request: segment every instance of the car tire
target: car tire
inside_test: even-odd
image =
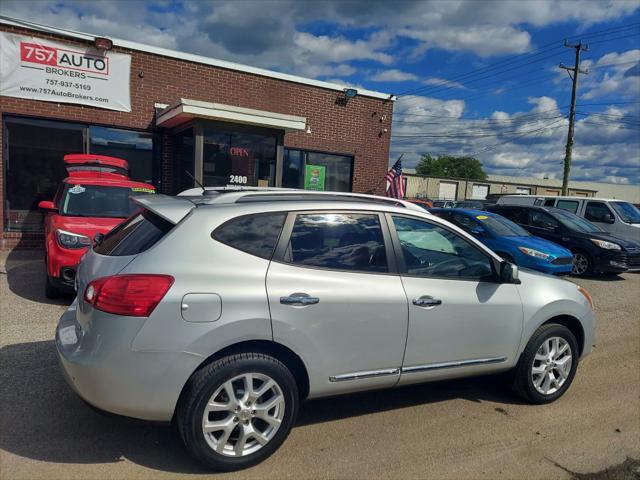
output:
[[[296,381],[289,369],[277,359],[262,353],[247,352],[224,357],[205,366],[196,372],[189,381],[181,397],[176,416],[178,430],[187,449],[193,457],[205,465],[217,471],[231,471],[243,469],[257,464],[273,454],[286,439],[297,416],[299,397]],[[252,389],[246,388],[251,381]]]
[[[591,257],[585,252],[581,250],[572,250],[573,258],[573,263],[572,274],[578,276],[585,276],[591,274],[593,271],[593,261]]]
[[[46,274],[45,287],[45,294],[46,298],[51,299],[56,299],[60,298],[62,294],[59,288],[56,287],[53,283],[50,276]]]
[[[579,362],[579,349],[577,341],[573,333],[563,325],[551,323],[540,326],[533,334],[522,353],[513,373],[513,386],[516,392],[527,401],[536,404],[545,404],[555,401],[564,394],[573,381]]]

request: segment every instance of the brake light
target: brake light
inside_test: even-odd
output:
[[[131,274],[129,275],[118,275],[100,278],[89,283],[84,292],[84,300],[95,308],[106,312],[125,316],[148,317],[162,299],[174,282],[174,278],[168,275],[146,274]]]

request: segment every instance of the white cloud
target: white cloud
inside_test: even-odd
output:
[[[511,114],[495,110],[488,118],[474,119],[462,119],[463,108],[458,108],[451,114],[452,105],[439,100],[424,97],[412,98],[410,105],[397,104],[394,116],[393,137],[390,160],[404,152],[405,166],[414,167],[422,153],[444,153],[456,155],[472,155],[481,160],[487,172],[504,175],[561,178],[568,122],[557,106],[557,101],[550,97],[530,97],[531,110]],[[640,183],[640,128],[617,122],[615,118],[638,118],[638,107],[622,108],[611,106],[600,113],[612,117],[598,117],[578,118],[576,125],[571,179],[582,180]]]
[[[584,64],[589,70],[589,74],[582,76],[581,98],[589,100],[615,94],[623,97],[636,98],[640,95],[640,75],[637,71],[640,60],[640,49],[632,49],[621,53],[611,52],[604,55],[596,61],[585,62]]]
[[[369,79],[373,81],[380,82],[396,82],[411,81],[419,79],[415,74],[408,72],[401,71],[396,69],[391,69],[387,70],[381,70],[372,75]]]
[[[412,27],[401,30],[400,35],[415,39],[422,42],[417,51],[421,53],[425,51],[427,46],[437,47],[453,51],[470,51],[482,57],[486,57],[498,54],[521,53],[529,51],[531,38],[529,33],[510,26],[483,26],[468,25],[457,27],[449,26],[445,29],[439,28],[420,28]]]

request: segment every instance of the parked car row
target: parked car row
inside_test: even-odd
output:
[[[566,210],[598,226],[603,230],[620,238],[637,243],[640,242],[640,211],[636,206],[629,202],[613,199],[585,197],[544,196],[522,195],[501,196],[496,203],[500,205],[521,205],[554,207]]]
[[[597,273],[620,273],[631,270],[640,270],[640,212],[630,203],[616,200],[570,197],[539,197],[524,195],[508,195],[499,197],[496,204],[477,202],[482,207],[470,208],[463,206],[474,205],[474,201],[455,202],[445,201],[433,201],[434,207],[427,210],[450,221],[474,236],[498,253],[504,258],[522,267],[532,268],[547,273],[585,275]],[[596,216],[596,210],[606,208],[608,213]],[[588,218],[607,221],[596,223],[589,222]],[[609,232],[602,227],[610,225]]]

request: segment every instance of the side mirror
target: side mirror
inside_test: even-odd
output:
[[[55,205],[52,201],[41,201],[38,203],[38,207],[43,210],[48,211],[57,211],[57,209]]]
[[[518,267],[511,263],[503,260],[500,264],[500,279],[501,283],[505,283],[520,284],[520,281],[518,277]]]
[[[611,214],[607,213],[603,215],[602,221],[605,223],[611,224],[615,222],[615,221]]]
[[[94,247],[100,245],[104,239],[104,234],[99,232],[95,234],[93,239],[94,245]]]

